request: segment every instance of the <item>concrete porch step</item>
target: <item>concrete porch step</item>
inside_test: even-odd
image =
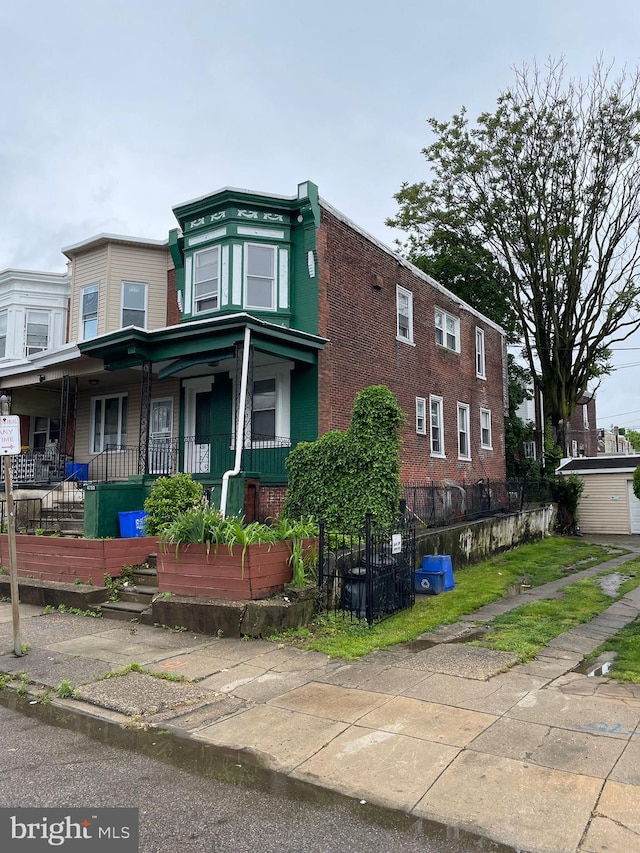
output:
[[[141,587],[153,587],[155,592],[157,592],[157,571],[154,566],[147,568],[136,568],[132,574],[132,578],[136,586]]]
[[[145,603],[150,606],[153,597],[158,591],[158,586],[136,585],[130,585],[121,589],[119,595],[119,602]]]
[[[124,621],[131,621],[135,619],[142,623],[144,612],[150,609],[151,599],[147,602],[107,601],[95,607],[101,611],[103,618]]]

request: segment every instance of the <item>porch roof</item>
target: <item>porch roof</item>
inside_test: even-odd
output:
[[[235,344],[243,340],[245,328],[251,328],[251,347],[284,358],[313,364],[317,362],[317,354],[328,343],[326,339],[260,319],[243,312],[235,314],[198,320],[153,330],[147,330],[132,326],[79,343],[78,347],[83,354],[103,360],[105,369],[113,371],[137,366],[144,362],[170,362],[162,366],[161,375],[165,378],[189,367],[232,356]]]

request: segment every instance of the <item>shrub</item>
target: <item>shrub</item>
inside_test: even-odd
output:
[[[404,415],[394,395],[386,386],[380,385],[363,389],[355,399],[350,427],[344,432],[331,431],[312,443],[301,443],[292,451],[287,460],[289,483],[284,513],[291,518],[313,517],[325,520],[330,529],[346,532],[362,529],[367,512],[371,513],[374,524],[386,528],[395,522],[398,515],[400,491],[400,428],[404,422]]]
[[[178,514],[195,507],[203,499],[203,488],[201,483],[194,481],[190,473],[179,473],[171,476],[158,478],[153,485],[150,493],[144,502],[144,509],[147,513],[146,524],[146,532],[150,535],[159,535],[175,519]]]
[[[558,507],[556,528],[558,532],[566,534],[575,534],[578,530],[578,509],[581,496],[584,489],[584,480],[574,473],[568,476],[557,476],[550,480],[552,496]]]
[[[633,479],[633,491],[635,496],[640,500],[640,465],[634,470]]]

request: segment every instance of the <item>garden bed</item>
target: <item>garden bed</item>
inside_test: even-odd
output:
[[[145,563],[150,555],[157,551],[157,540],[153,537],[145,537],[121,539],[90,539],[28,535],[18,534],[16,538],[17,572],[20,577],[67,583],[77,582],[102,584],[105,573],[114,576],[119,575],[123,566]],[[8,534],[0,534],[0,564],[6,569],[9,565]]]

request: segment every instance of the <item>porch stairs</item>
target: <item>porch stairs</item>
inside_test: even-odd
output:
[[[81,504],[78,505],[65,507],[63,515],[56,509],[52,508],[49,509],[43,508],[41,514],[41,524],[45,533],[49,534],[54,533],[69,537],[82,538],[85,532],[84,513],[84,506]]]
[[[158,591],[155,555],[151,555],[145,567],[135,567],[131,578],[132,582],[128,586],[119,588],[117,600],[108,600],[98,605],[94,609],[102,614],[103,618],[153,625],[153,619],[151,610],[153,598]]]

